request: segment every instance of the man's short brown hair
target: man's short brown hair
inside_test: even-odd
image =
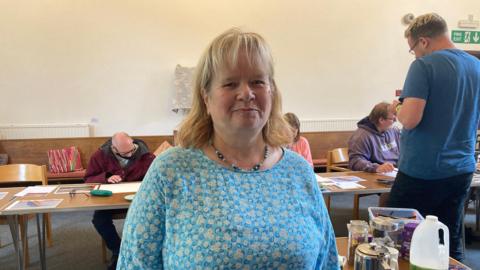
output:
[[[378,124],[380,119],[383,118],[383,119],[387,119],[389,114],[389,108],[390,104],[385,102],[381,102],[381,103],[375,105],[368,117],[371,122],[375,124]]]
[[[433,38],[444,34],[449,30],[445,21],[442,17],[435,13],[430,13],[419,16],[413,20],[405,31],[405,37],[408,38],[410,37],[412,40],[417,41],[421,37],[426,37]]]

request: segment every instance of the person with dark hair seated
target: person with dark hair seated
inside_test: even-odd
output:
[[[349,164],[350,169],[356,171],[362,171],[378,173],[390,172],[394,170],[397,164],[399,158],[400,136],[400,130],[392,125],[397,121],[395,116],[390,110],[390,103],[383,102],[374,106],[369,116],[365,117],[357,123],[358,128],[350,138],[348,142]]]

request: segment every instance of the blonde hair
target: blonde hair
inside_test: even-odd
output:
[[[447,25],[445,21],[442,17],[435,13],[428,13],[418,17],[413,20],[405,31],[405,37],[410,38],[415,41],[422,37],[426,37],[433,38],[445,34],[448,30]]]
[[[248,63],[253,66],[260,65],[267,68],[266,72],[269,77],[271,88],[272,108],[268,119],[262,131],[263,138],[268,145],[275,146],[279,146],[288,144],[293,136],[290,129],[282,116],[281,96],[274,79],[273,59],[266,41],[259,34],[248,32],[244,32],[237,28],[231,28],[214,39],[201,56],[197,65],[193,81],[193,86],[192,107],[189,113],[181,124],[178,133],[177,141],[180,146],[187,148],[200,148],[208,143],[211,139],[213,135],[213,124],[203,99],[203,94],[208,94],[214,77],[220,69],[230,66],[235,66],[238,62],[238,57],[240,53],[245,53]]]

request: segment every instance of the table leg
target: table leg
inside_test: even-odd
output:
[[[23,251],[22,246],[19,242],[21,237],[20,238],[19,221],[19,216],[17,215],[8,215],[7,218],[9,225],[11,233],[15,251],[17,258],[17,269],[22,270],[24,269],[23,258]]]
[[[45,225],[46,221],[43,217],[43,214],[36,213],[37,229],[37,233],[39,249],[39,254],[41,266],[41,269],[44,270],[46,269],[46,260],[45,251],[46,253],[45,246]]]
[[[476,224],[476,228],[475,228],[477,232],[479,231],[480,227],[480,187],[476,187],[474,191],[474,200],[475,198],[474,204],[475,208]]]

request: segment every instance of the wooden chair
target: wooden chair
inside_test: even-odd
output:
[[[337,171],[351,171],[347,168],[348,166],[349,157],[348,154],[348,148],[336,148],[327,152],[327,163],[326,172]]]
[[[336,148],[327,152],[327,157],[326,172],[339,171],[350,171],[344,166],[348,165],[348,149],[346,148]],[[325,200],[326,206],[328,211],[330,211],[331,201],[331,196],[329,195],[325,196]]]
[[[5,187],[14,186],[26,186],[38,184],[46,185],[48,184],[48,180],[46,176],[46,165],[20,164],[0,165],[0,185]],[[28,215],[23,215],[19,217],[20,232],[23,249],[25,252],[24,261],[24,265],[28,265],[29,260],[27,230]],[[44,214],[44,219],[46,223],[47,242],[50,247],[52,245],[51,230],[51,222],[49,214]],[[1,223],[5,222],[0,218]]]
[[[327,152],[327,165],[326,172],[339,171],[351,171],[347,167],[348,167],[349,157],[348,152],[348,148],[336,148]],[[373,194],[354,194],[353,217],[354,221],[359,219],[359,201],[361,197],[369,196]],[[326,199],[327,210],[331,209],[330,208],[330,195]],[[379,195],[378,193],[374,195]]]

